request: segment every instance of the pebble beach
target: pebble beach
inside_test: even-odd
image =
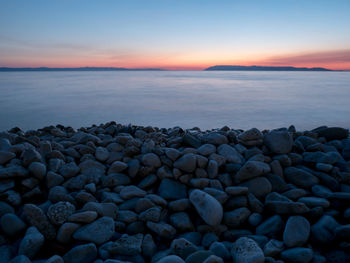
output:
[[[349,131],[343,128],[322,126],[309,131],[297,131],[294,126],[271,130],[221,128],[203,131],[199,129],[163,128],[126,125],[109,123],[76,129],[60,125],[25,131],[15,128],[0,133],[0,262],[23,263],[125,263],[129,262],[142,263],[148,262],[157,263],[275,263],[297,263],[350,262],[350,144]]]

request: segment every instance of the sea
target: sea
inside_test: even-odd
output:
[[[0,72],[0,132],[15,127],[19,127],[24,130],[38,129],[46,126],[60,124],[77,128],[114,121],[118,123],[165,128],[179,126],[185,128],[198,127],[203,130],[227,126],[234,129],[248,129],[254,127],[261,129],[273,129],[294,125],[297,130],[309,130],[323,125],[350,128],[350,72],[313,72],[239,71],[88,71],[84,72],[59,71],[55,72]]]

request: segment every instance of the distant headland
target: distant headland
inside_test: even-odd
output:
[[[292,66],[287,67],[283,67],[263,66],[249,66],[229,65],[217,65],[204,69],[207,71],[215,70],[224,71],[224,70],[229,71],[334,71],[329,69],[318,67],[311,68],[303,67],[290,67]]]

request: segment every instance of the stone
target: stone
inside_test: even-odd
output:
[[[142,156],[142,160],[141,160],[144,165],[152,167],[159,167],[161,166],[161,162],[159,157],[156,154],[152,153],[147,153]]]
[[[266,243],[263,249],[265,257],[266,256],[274,257],[277,256],[284,248],[284,246],[283,242],[279,241],[275,239],[272,239]]]
[[[191,146],[195,148],[197,148],[201,146],[201,140],[192,135],[188,134],[185,134],[183,138],[184,143]]]
[[[32,148],[28,148],[30,149],[25,149],[22,153],[21,158],[24,166],[27,167],[33,162],[41,162],[42,160],[42,158],[39,152]]]
[[[307,248],[296,247],[298,248],[293,248],[282,251],[280,255],[282,260],[289,263],[307,263],[311,261],[313,257],[313,252],[311,249]]]
[[[318,178],[305,170],[294,167],[287,167],[284,171],[284,175],[287,181],[299,187],[304,188],[310,188],[315,185],[317,185],[319,182]]]
[[[338,240],[347,241],[345,242],[350,242],[350,224],[345,225],[341,226],[340,226],[335,229],[334,232],[335,236]]]
[[[270,150],[272,152],[276,154],[284,154],[288,153],[292,150],[293,144],[293,138],[288,131],[273,130],[264,136],[264,143]]]
[[[102,186],[105,187],[113,188],[113,187],[121,185],[127,185],[131,183],[131,181],[130,177],[124,174],[118,173],[114,173],[116,174],[111,174],[102,177]]]
[[[349,135],[349,131],[346,129],[339,127],[326,127],[324,128],[318,129],[315,131],[318,135],[320,137],[325,137],[327,141],[338,140],[346,139]]]
[[[212,144],[203,144],[203,145],[198,148],[197,147],[197,152],[202,155],[205,156],[209,156],[211,154],[216,152],[216,147]]]
[[[101,162],[106,162],[104,161],[108,160],[109,156],[110,156],[109,152],[106,148],[102,147],[98,146],[100,147],[96,147],[95,154],[96,159]]]
[[[216,161],[214,160],[210,160],[208,163],[207,169],[208,177],[212,179],[217,177],[218,173],[218,165]]]
[[[241,168],[234,177],[235,182],[238,183],[242,182],[255,177],[261,176],[270,172],[271,170],[269,165],[263,162],[257,161],[247,161]]]
[[[0,179],[17,178],[26,177],[28,176],[28,172],[24,167],[17,165],[12,165],[5,168],[1,168],[0,166]]]
[[[316,243],[321,244],[330,244],[335,238],[335,229],[341,225],[332,217],[328,215],[323,215],[317,222],[311,226],[311,240]]]
[[[245,207],[241,207],[229,212],[225,212],[223,218],[223,223],[229,227],[236,228],[240,226],[244,223],[245,223],[251,213],[250,210]]]
[[[61,243],[65,244],[70,242],[73,234],[81,225],[79,224],[68,222],[61,225],[61,226],[58,230],[56,239]]]
[[[150,222],[150,221],[146,223],[147,227],[155,233],[162,238],[168,239],[172,239],[175,235],[176,233],[176,229],[170,225],[163,222],[158,223]]]
[[[64,263],[64,261],[62,257],[57,255],[55,255],[51,257],[45,262],[48,263]]]
[[[329,152],[325,153],[318,151],[316,152],[304,152],[303,154],[303,158],[304,162],[315,163],[334,164],[342,159],[341,155],[339,153],[335,152]]]
[[[259,235],[264,235],[270,237],[274,237],[278,235],[283,229],[284,225],[284,223],[280,215],[274,215],[267,219],[259,225],[256,229],[256,234]]]
[[[56,235],[56,231],[52,224],[49,221],[47,217],[44,212],[40,208],[33,204],[25,204],[23,208],[23,212],[30,225],[34,226],[43,234],[45,238],[51,240],[55,239]]]
[[[252,146],[261,144],[262,143],[263,135],[257,128],[253,128],[239,134],[237,137],[238,141],[244,144],[244,145],[248,145]]]
[[[0,218],[4,215],[8,213],[15,213],[15,212],[14,208],[5,202],[1,201],[0,202]]]
[[[18,255],[20,256],[17,256],[8,262],[11,263],[31,263],[31,261],[27,256],[23,255]]]
[[[197,251],[198,250],[197,246],[196,246],[189,241],[184,238],[179,238],[173,240],[170,246],[171,249],[173,254],[174,254],[181,257],[181,258],[185,259],[191,254]]]
[[[176,161],[173,163],[174,167],[179,169],[185,172],[190,173],[194,172],[194,171],[196,168],[196,156],[192,153],[188,153],[184,155]]]
[[[287,221],[283,235],[283,240],[287,247],[298,247],[304,245],[307,241],[309,237],[310,233],[310,224],[307,219],[301,216],[291,216]]]
[[[200,250],[193,253],[187,257],[185,262],[188,263],[194,263],[201,262],[205,261],[208,257],[212,255],[212,252],[210,251]]]
[[[231,252],[233,259],[235,263],[264,263],[265,259],[264,254],[262,250],[254,240],[246,237],[241,237],[234,243]]]
[[[177,149],[171,148],[166,148],[165,151],[166,156],[171,160],[174,162],[174,161],[178,159],[178,158],[181,154]]]
[[[63,202],[61,201],[57,203],[50,206],[48,210],[47,215],[51,222],[52,223],[55,225],[62,225],[66,220],[67,222],[68,217],[73,214],[75,210],[75,206],[68,202]]]
[[[124,234],[117,240],[110,245],[108,251],[113,254],[123,255],[127,255],[131,256],[136,254],[140,254],[142,250],[141,249],[143,237],[143,234],[138,234],[133,236],[125,234]]]
[[[8,213],[4,215],[3,215],[0,220],[0,227],[5,234],[9,236],[15,236],[22,232],[26,227],[26,224],[16,215],[12,213]]]
[[[29,165],[28,170],[35,178],[36,178],[40,180],[44,179],[47,170],[45,165],[43,163],[39,162],[33,162]]]
[[[306,205],[311,208],[316,207],[320,207],[327,208],[330,206],[330,202],[327,199],[319,197],[302,197],[298,199],[298,202],[304,203]]]
[[[257,198],[259,199],[263,199],[266,195],[272,191],[272,186],[270,182],[267,178],[263,177],[257,177],[252,179],[251,179],[242,183],[241,186],[247,187],[248,188],[248,192],[252,194]]]
[[[28,228],[23,239],[22,240],[19,246],[18,253],[20,255],[24,255],[31,259],[32,258],[36,255],[43,245],[44,243],[44,236],[40,233],[36,227],[33,226]]]
[[[187,197],[187,190],[186,186],[180,183],[171,179],[166,178],[161,181],[158,191],[159,195],[165,199],[174,200],[182,199]]]
[[[232,196],[246,195],[248,192],[248,187],[240,186],[229,186],[231,187],[226,187],[225,190],[226,193]]]
[[[90,223],[94,221],[98,216],[97,212],[93,211],[84,211],[80,212],[77,212],[73,214],[72,214],[66,219],[70,222],[81,223]]]
[[[279,214],[303,214],[308,212],[311,210],[303,203],[298,202],[282,201],[267,201],[269,202],[265,202],[265,208],[270,211]]]
[[[202,262],[205,263],[224,263],[223,259],[215,255],[213,255],[209,256],[205,261]]]
[[[58,186],[64,182],[64,178],[60,175],[54,172],[50,171],[47,173],[46,180],[46,184],[47,188],[51,188],[55,186]]]
[[[95,244],[93,243],[89,243],[87,244],[79,245],[74,247],[66,253],[63,257],[64,262],[67,263],[92,263],[95,259],[97,256],[97,249]]]
[[[139,220],[146,222],[149,221],[155,222],[159,222],[161,217],[161,209],[158,207],[153,207],[144,211],[139,214]]]
[[[103,243],[107,241],[111,238],[114,233],[115,229],[114,221],[112,218],[108,217],[102,217],[92,223],[91,223],[80,228],[73,234],[73,238],[78,240],[85,241],[93,242],[98,245]]]
[[[168,255],[170,256],[166,256],[162,258],[158,261],[156,262],[159,263],[185,263],[185,261],[178,256],[174,255]]]
[[[82,174],[91,175],[95,175],[100,176],[105,174],[106,167],[102,164],[96,161],[87,159],[79,164],[80,171]]]
[[[241,164],[242,162],[242,157],[235,148],[227,144],[221,144],[217,149],[218,154],[226,158],[226,162],[231,163]]]
[[[232,258],[231,257],[230,253],[227,247],[221,242],[215,241],[210,246],[209,250],[215,255],[225,260],[226,261],[227,261]]]
[[[213,132],[205,136],[205,141],[209,144],[220,145],[229,143],[227,137],[219,133]]]
[[[132,185],[123,187],[120,193],[120,197],[126,200],[129,199],[131,199],[137,197],[143,197],[147,194],[146,191],[145,191],[141,189],[136,186]]]
[[[120,173],[124,171],[128,168],[128,165],[125,163],[121,161],[116,161],[112,163],[108,171],[108,174],[113,174]]]
[[[218,241],[219,238],[218,237],[216,234],[209,232],[208,232],[204,234],[202,239],[201,244],[203,247],[208,248],[213,242]]]
[[[5,164],[16,157],[16,154],[15,154],[11,152],[4,151],[0,151],[0,165],[4,165]]]
[[[197,190],[193,190],[190,194],[190,201],[193,205],[200,216],[208,225],[214,226],[220,224],[221,221],[223,217],[223,209],[221,204],[213,197],[203,191],[196,189]]]
[[[171,225],[172,225],[181,232],[193,231],[194,230],[194,226],[190,218],[187,213],[183,212],[178,212],[180,213],[175,213],[170,216],[170,221]]]

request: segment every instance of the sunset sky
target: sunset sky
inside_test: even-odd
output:
[[[324,67],[332,69],[350,69],[350,0],[226,0],[93,0],[0,0],[0,67],[79,67],[84,66],[137,68],[142,67],[152,67],[183,70],[198,70],[214,65],[254,65]]]

